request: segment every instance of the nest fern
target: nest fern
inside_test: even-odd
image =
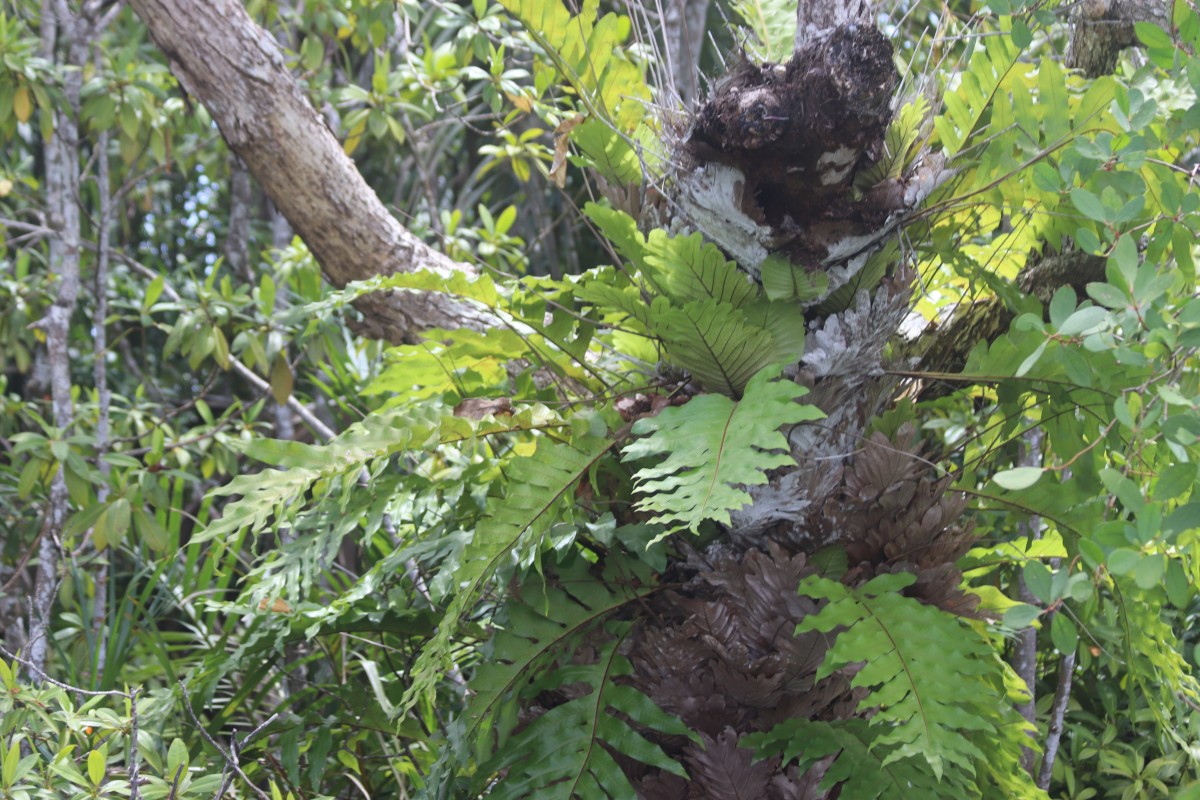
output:
[[[668,526],[665,534],[686,528],[694,529],[707,519],[729,524],[729,511],[747,505],[751,499],[744,486],[767,483],[766,471],[793,464],[781,426],[822,418],[824,413],[813,406],[796,403],[808,390],[789,381],[773,381],[779,371],[777,367],[762,370],[751,379],[740,402],[715,394],[699,396],[680,407],[667,408],[657,416],[643,418],[634,425],[633,432],[644,436],[623,449],[624,461],[646,458],[662,459],[653,466],[643,467],[635,475],[638,492],[644,495],[638,502],[639,509],[657,514],[652,521]]]
[[[829,601],[819,613],[803,619],[796,632],[817,631],[828,633],[842,627],[818,674],[818,680],[848,666],[861,664],[851,683],[868,691],[859,704],[860,711],[875,710],[869,724],[876,731],[870,747],[884,749],[883,767],[911,758],[924,758],[936,778],[976,782],[976,764],[989,761],[1002,770],[1011,764],[1011,774],[1025,774],[1019,767],[1020,748],[1032,741],[1021,734],[1025,727],[1011,706],[1020,691],[1011,679],[1011,671],[997,656],[993,647],[958,618],[898,593],[916,579],[910,574],[882,574],[856,590],[815,575],[800,582],[800,594]]]
[[[632,263],[645,287],[633,283],[618,287],[607,284],[599,274],[584,283],[578,296],[602,309],[618,309],[650,336],[661,341],[672,364],[687,370],[707,390],[739,397],[751,377],[772,362],[797,360],[804,347],[804,316],[795,298],[813,294],[807,276],[795,275],[786,278],[795,291],[779,291],[777,303],[765,296],[760,288],[713,244],[704,241],[700,234],[672,237],[657,229],[644,238],[628,214],[592,203],[586,211],[621,255]]]

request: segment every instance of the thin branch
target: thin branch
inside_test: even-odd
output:
[[[1076,657],[1073,652],[1062,656],[1059,663],[1058,682],[1050,713],[1044,756],[1036,780],[1037,786],[1044,790],[1049,788],[1054,763],[1059,747],[1064,727],[1064,719],[1069,700]]]
[[[270,800],[269,795],[254,784],[242,770],[234,755],[225,751],[211,735],[197,717],[192,708],[190,697],[184,681],[180,679],[178,683],[184,698],[184,706],[188,714],[196,725],[201,735],[221,756],[228,767],[232,769],[261,800]],[[227,787],[224,783],[214,799],[219,798]],[[236,752],[236,737],[231,742]]]

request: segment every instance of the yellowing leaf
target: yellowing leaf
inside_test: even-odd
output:
[[[19,121],[24,122],[28,121],[32,114],[33,108],[31,94],[27,86],[23,85],[17,88],[13,96],[13,110],[15,115]]]
[[[272,395],[279,405],[285,404],[291,396],[293,388],[293,377],[286,359],[281,355],[277,355],[272,365],[269,381]]]

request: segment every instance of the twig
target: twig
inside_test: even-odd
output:
[[[242,770],[236,758],[237,741],[235,736],[231,740],[233,753],[227,753],[209,733],[193,711],[185,682],[181,679],[177,682],[184,697],[186,711],[196,725],[202,737],[221,755],[227,766],[232,769],[261,800],[270,800],[269,795],[254,784]],[[228,786],[223,782],[214,800],[220,797]]]
[[[1075,653],[1071,652],[1062,656],[1059,663],[1058,681],[1050,713],[1044,755],[1037,777],[1036,783],[1039,788],[1046,790],[1050,784],[1053,766],[1061,740],[1064,726],[1064,717],[1068,705],[1076,657]]]
[[[129,693],[131,723],[130,728],[130,737],[128,775],[130,786],[129,800],[140,800],[140,789],[138,737],[137,696],[141,687],[134,687]]]

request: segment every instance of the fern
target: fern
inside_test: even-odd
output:
[[[1008,36],[991,36],[983,39],[982,49],[977,47],[967,70],[959,74],[959,85],[944,94],[945,111],[934,119],[933,124],[948,155],[952,156],[959,152],[975,130],[980,126],[984,116],[992,105],[993,97],[1016,62],[1021,51]]]
[[[752,325],[745,314],[730,306],[710,300],[690,303],[681,308],[675,307],[660,296],[652,305],[653,330],[662,340],[673,363],[687,370],[707,390],[733,396],[740,396],[751,377],[766,367],[775,355],[775,340],[766,330]]]
[[[441,417],[447,413],[431,406],[418,406],[374,415],[351,427],[323,447],[291,441],[253,440],[244,448],[247,455],[257,460],[284,468],[237,476],[228,484],[210,492],[215,496],[242,496],[224,507],[222,517],[191,537],[198,542],[229,537],[243,528],[256,535],[272,522],[292,518],[302,506],[300,500],[319,483],[322,497],[332,492],[338,479],[357,480],[359,471],[370,462],[407,450],[421,450],[436,445],[439,439]]]
[[[480,665],[471,684],[476,693],[465,713],[466,741],[477,741],[482,730],[494,730],[497,754],[479,770],[479,782],[490,782],[497,772],[504,775],[488,794],[489,798],[553,798],[633,796],[633,791],[609,750],[682,776],[682,768],[630,726],[695,737],[676,719],[664,713],[644,695],[629,686],[617,684],[613,679],[630,673],[629,661],[617,653],[619,639],[601,650],[596,663],[558,666],[538,680],[533,679],[541,670],[565,659],[584,633],[594,629],[615,612],[661,589],[646,568],[629,558],[607,566],[599,576],[595,567],[578,557],[545,578],[531,574],[521,587],[524,600],[508,604],[505,629],[496,634],[489,659]],[[511,737],[512,711],[541,692],[553,692],[570,685],[573,699],[549,710],[517,735]],[[608,624],[609,632],[620,634],[627,625]],[[578,695],[581,684],[589,690]]]
[[[908,758],[924,758],[940,781],[945,774],[955,781],[975,776],[977,762],[991,759],[1018,767],[1020,746],[1030,740],[1010,735],[1023,727],[1012,708],[1014,685],[1006,679],[1011,672],[999,659],[991,645],[957,618],[898,593],[916,580],[911,574],[883,574],[856,589],[816,576],[801,581],[800,594],[830,601],[819,613],[805,618],[797,628],[797,634],[815,630],[827,633],[843,627],[818,673],[818,680],[846,667],[861,664],[851,684],[868,691],[859,704],[860,711],[875,709],[869,725],[884,729],[871,745],[889,749],[882,762],[884,767]],[[1001,749],[985,753],[979,745],[982,739]]]
[[[792,263],[790,259],[780,254],[774,254],[767,257],[760,266],[760,279],[767,297],[773,300],[796,300],[803,302],[815,300],[825,295],[828,290],[828,275],[823,272],[809,270],[803,266]]]
[[[730,7],[743,20],[755,39],[755,43],[747,43],[747,49],[756,61],[782,62],[791,56],[795,41],[797,16],[796,11],[796,0],[733,0]]]
[[[796,760],[799,771],[804,773],[826,757],[836,756],[822,778],[820,788],[827,792],[837,787],[839,800],[907,800],[913,797],[958,799],[976,794],[958,775],[949,775],[941,781],[931,774],[925,761],[918,756],[889,760],[896,747],[877,744],[879,730],[864,720],[854,719],[831,722],[800,719],[789,719],[775,726],[769,732],[745,736],[741,743],[755,748],[759,757],[779,755],[786,764]]]
[[[646,435],[627,446],[622,453],[625,461],[647,458],[661,459],[655,466],[642,468],[635,475],[637,493],[644,495],[637,503],[640,510],[656,513],[652,521],[668,526],[660,537],[685,528],[693,530],[707,519],[729,524],[729,510],[741,508],[752,500],[743,487],[767,483],[766,471],[793,464],[786,438],[778,428],[824,417],[819,408],[794,402],[808,391],[789,381],[774,381],[779,368],[767,368],[753,376],[740,403],[719,395],[700,395],[681,407],[668,408],[655,417],[642,418],[632,427],[635,434]]]
[[[877,162],[856,176],[855,182],[858,189],[864,190],[885,180],[900,178],[911,159],[913,148],[920,137],[928,119],[929,111],[928,101],[921,95],[912,101],[903,105],[898,111],[890,124],[886,133],[883,154]]]
[[[738,397],[751,377],[770,363],[796,360],[804,348],[804,322],[802,309],[793,301],[797,295],[807,295],[820,278],[789,276],[796,293],[780,292],[780,303],[764,298],[761,289],[717,248],[697,234],[672,237],[658,229],[643,238],[632,218],[622,212],[592,203],[586,211],[619,252],[633,264],[647,288],[641,290],[635,285],[612,287],[606,274],[584,281],[578,296],[603,308],[617,308],[639,323],[645,333],[661,340],[672,363],[686,370],[708,390]],[[648,307],[644,294],[654,297]]]
[[[588,156],[592,165],[608,178],[623,183],[641,180],[643,159],[658,160],[655,154],[658,144],[645,124],[646,110],[652,99],[641,68],[630,59],[622,47],[630,30],[628,18],[611,13],[598,17],[598,0],[586,0],[579,14],[572,14],[560,0],[500,0],[500,4],[522,23],[534,41],[541,47],[554,70],[574,91],[589,119],[571,130],[570,137]]]
[[[533,455],[512,460],[508,471],[506,496],[489,499],[487,510],[470,540],[452,577],[456,590],[436,635],[425,645],[413,669],[412,681],[401,703],[407,711],[421,698],[430,696],[443,669],[449,662],[450,649],[461,619],[474,604],[487,581],[516,554],[525,562],[536,562],[543,539],[554,525],[570,517],[574,487],[612,447],[613,440],[584,434],[575,442],[542,441]]]
[[[478,422],[458,417],[435,403],[376,412],[350,427],[321,447],[298,442],[260,439],[251,441],[244,449],[249,457],[284,468],[237,476],[230,483],[211,492],[214,496],[242,496],[224,507],[222,517],[191,537],[198,542],[227,537],[243,529],[255,535],[272,523],[294,518],[306,505],[304,501],[311,495],[311,505],[317,505],[323,498],[332,497],[343,509],[347,499],[344,490],[356,483],[362,470],[379,460],[407,452],[424,452],[442,445],[454,444],[483,436],[512,433],[563,425],[562,421],[543,406],[528,407],[501,422],[488,418]]]

